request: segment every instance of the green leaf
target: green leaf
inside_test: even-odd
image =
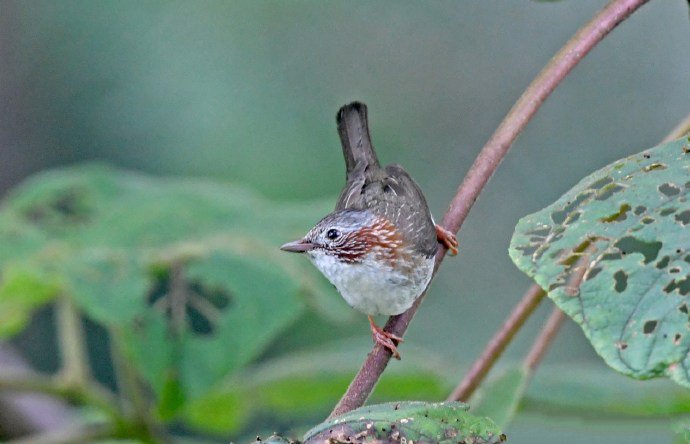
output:
[[[297,297],[297,284],[286,275],[258,260],[226,254],[216,253],[203,260],[191,264],[187,271],[190,279],[203,283],[212,289],[227,289],[231,298],[229,303],[242,309],[230,310],[218,317],[215,324],[216,333],[212,335],[191,337],[184,345],[184,354],[190,358],[184,361],[182,376],[187,382],[192,396],[197,397],[209,386],[229,372],[236,370],[256,357],[260,351],[264,350],[277,335],[297,319],[301,312],[302,308]]]
[[[80,308],[85,311],[93,318],[111,326],[119,326],[128,325],[141,313],[149,309],[145,296],[151,287],[151,281],[147,271],[147,265],[135,253],[124,250],[85,248],[75,252],[74,256],[64,261],[58,271],[67,279],[66,292],[74,298]]]
[[[499,428],[505,429],[513,418],[517,411],[520,402],[524,394],[529,378],[529,374],[523,365],[519,365],[507,370],[497,378],[490,381],[484,386],[478,394],[476,402],[473,398],[473,406],[471,410],[473,414],[492,418]]]
[[[403,441],[416,442],[455,443],[459,442],[472,443],[493,443],[505,441],[505,437],[490,419],[475,417],[467,413],[468,405],[459,402],[429,403],[414,401],[404,401],[368,406],[353,410],[317,426],[306,433],[304,439],[305,444],[321,442],[350,443],[379,442],[399,442]]]
[[[686,138],[665,144],[616,162],[588,176],[551,206],[520,220],[511,243],[510,256],[520,269],[535,279],[561,309],[578,323],[596,350],[611,367],[624,374],[643,379],[666,375],[679,384],[690,387],[690,243],[690,205],[687,200],[690,190],[690,148]],[[569,280],[574,273],[585,272],[579,290],[568,287]],[[585,270],[575,266],[582,254],[587,254]]]
[[[0,338],[11,336],[22,330],[26,325],[33,311],[57,295],[60,288],[47,276],[43,275],[36,271],[18,264],[14,264],[3,269],[2,278],[0,282]]]
[[[164,419],[172,417],[185,403],[203,396],[225,377],[253,361],[299,319],[308,307],[341,323],[343,303],[316,269],[303,259],[279,252],[278,245],[301,235],[330,209],[325,202],[276,204],[240,187],[196,179],[157,178],[98,165],[87,165],[51,171],[30,178],[7,197],[0,208],[0,321],[0,336],[15,333],[24,326],[32,311],[58,293],[68,294],[89,317],[111,329],[121,349],[152,386],[159,399],[158,411]]]

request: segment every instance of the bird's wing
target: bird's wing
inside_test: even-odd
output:
[[[395,163],[384,168],[386,175],[380,179],[374,187],[380,187],[380,192],[372,193],[369,204],[378,208],[382,215],[394,223],[400,229],[404,236],[417,245],[419,249],[429,256],[435,254],[438,248],[434,223],[425,198],[420,188],[403,168]]]
[[[419,187],[402,167],[398,165],[390,165],[383,169],[372,172],[364,171],[360,174],[344,188],[338,201],[337,210],[348,208],[361,210],[368,209],[392,222],[401,232],[406,239],[413,243],[428,256],[435,254],[437,248],[437,244],[434,224],[425,199]]]

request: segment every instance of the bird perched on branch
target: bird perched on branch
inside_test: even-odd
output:
[[[374,340],[388,349],[395,358],[401,359],[395,344],[403,339],[374,324],[373,315],[398,315],[409,309],[426,288],[432,276],[436,252],[441,241],[453,254],[457,254],[457,240],[452,233],[434,223],[421,190],[404,169],[395,164],[381,168],[369,136],[366,106],[358,101],[341,107],[337,115],[337,124],[346,165],[346,184],[338,199],[335,210],[320,221],[301,239],[287,243],[281,247],[283,251],[305,253],[336,288],[350,306],[368,315]]]

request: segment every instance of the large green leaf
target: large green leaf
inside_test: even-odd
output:
[[[2,269],[2,280],[0,280],[0,338],[13,335],[22,330],[26,325],[34,309],[40,306],[58,294],[59,288],[48,276],[42,275],[28,267],[20,264],[13,264]]]
[[[239,187],[202,180],[157,178],[98,165],[90,165],[45,172],[27,181],[6,198],[0,208],[0,311],[3,325],[0,334],[17,333],[34,309],[61,292],[71,297],[88,316],[110,328],[123,350],[154,388],[161,400],[160,413],[169,417],[187,400],[198,398],[228,374],[251,362],[301,316],[307,306],[340,321],[343,305],[326,282],[307,262],[278,251],[279,244],[301,234],[330,209],[326,201],[307,204],[277,204]]]
[[[588,176],[551,206],[520,220],[511,243],[510,254],[515,264],[545,289],[558,306],[578,323],[597,351],[612,368],[639,379],[667,375],[680,384],[690,387],[690,203],[686,200],[690,194],[690,146],[688,140],[680,139],[618,161]],[[578,290],[568,285],[572,275],[584,271],[584,278]],[[575,265],[583,254],[587,256],[584,270]]]
[[[414,401],[405,401],[367,406],[349,412],[334,418],[317,426],[306,433],[304,439],[305,444],[321,442],[346,443],[387,442],[416,442],[451,443],[464,442],[468,444],[475,443],[495,443],[505,441],[505,437],[490,419],[471,416],[467,411],[469,406],[460,402],[429,403]]]

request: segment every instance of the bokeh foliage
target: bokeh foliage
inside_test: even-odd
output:
[[[0,242],[4,247],[0,256],[3,277],[0,287],[0,310],[7,319],[2,328],[4,337],[23,329],[32,311],[61,293],[73,299],[86,316],[108,328],[130,362],[153,387],[159,400],[159,412],[165,417],[173,415],[184,402],[202,399],[221,379],[250,363],[310,308],[332,319],[338,318],[329,288],[309,265],[275,253],[277,244],[317,219],[326,209],[323,202],[288,206],[271,203],[241,188],[200,180],[155,178],[98,165],[89,165],[43,173],[19,187],[4,201],[0,214]]]
[[[199,432],[239,435],[259,416],[266,415],[287,425],[317,422],[344,390],[365,353],[331,337],[319,349],[267,359],[261,353],[273,350],[305,320],[333,329],[349,319],[335,293],[308,261],[278,253],[278,244],[299,235],[330,208],[328,202],[275,203],[237,186],[198,179],[158,178],[93,163],[38,174],[14,190],[0,206],[0,271],[0,311],[3,317],[2,337],[10,337],[23,329],[35,310],[59,295],[69,296],[83,314],[106,328],[121,355],[153,389],[156,414],[161,421],[181,420]],[[620,378],[595,385],[597,396],[579,396],[592,390],[586,383],[579,385],[563,372],[547,372],[547,385],[525,391],[525,377],[517,366],[486,386],[478,400],[476,413],[497,419],[503,427],[520,408],[526,411],[552,411],[555,404],[564,415],[600,412],[603,417],[635,415],[668,423],[667,415],[682,419],[690,397],[663,384],[635,390],[636,396],[620,398],[619,392],[628,390]],[[462,372],[442,359],[418,350],[405,356],[405,366],[390,368],[379,384],[372,401],[409,399],[438,400],[445,396]],[[578,369],[579,381],[595,381],[591,369]],[[650,402],[656,394],[669,392],[662,402]]]

